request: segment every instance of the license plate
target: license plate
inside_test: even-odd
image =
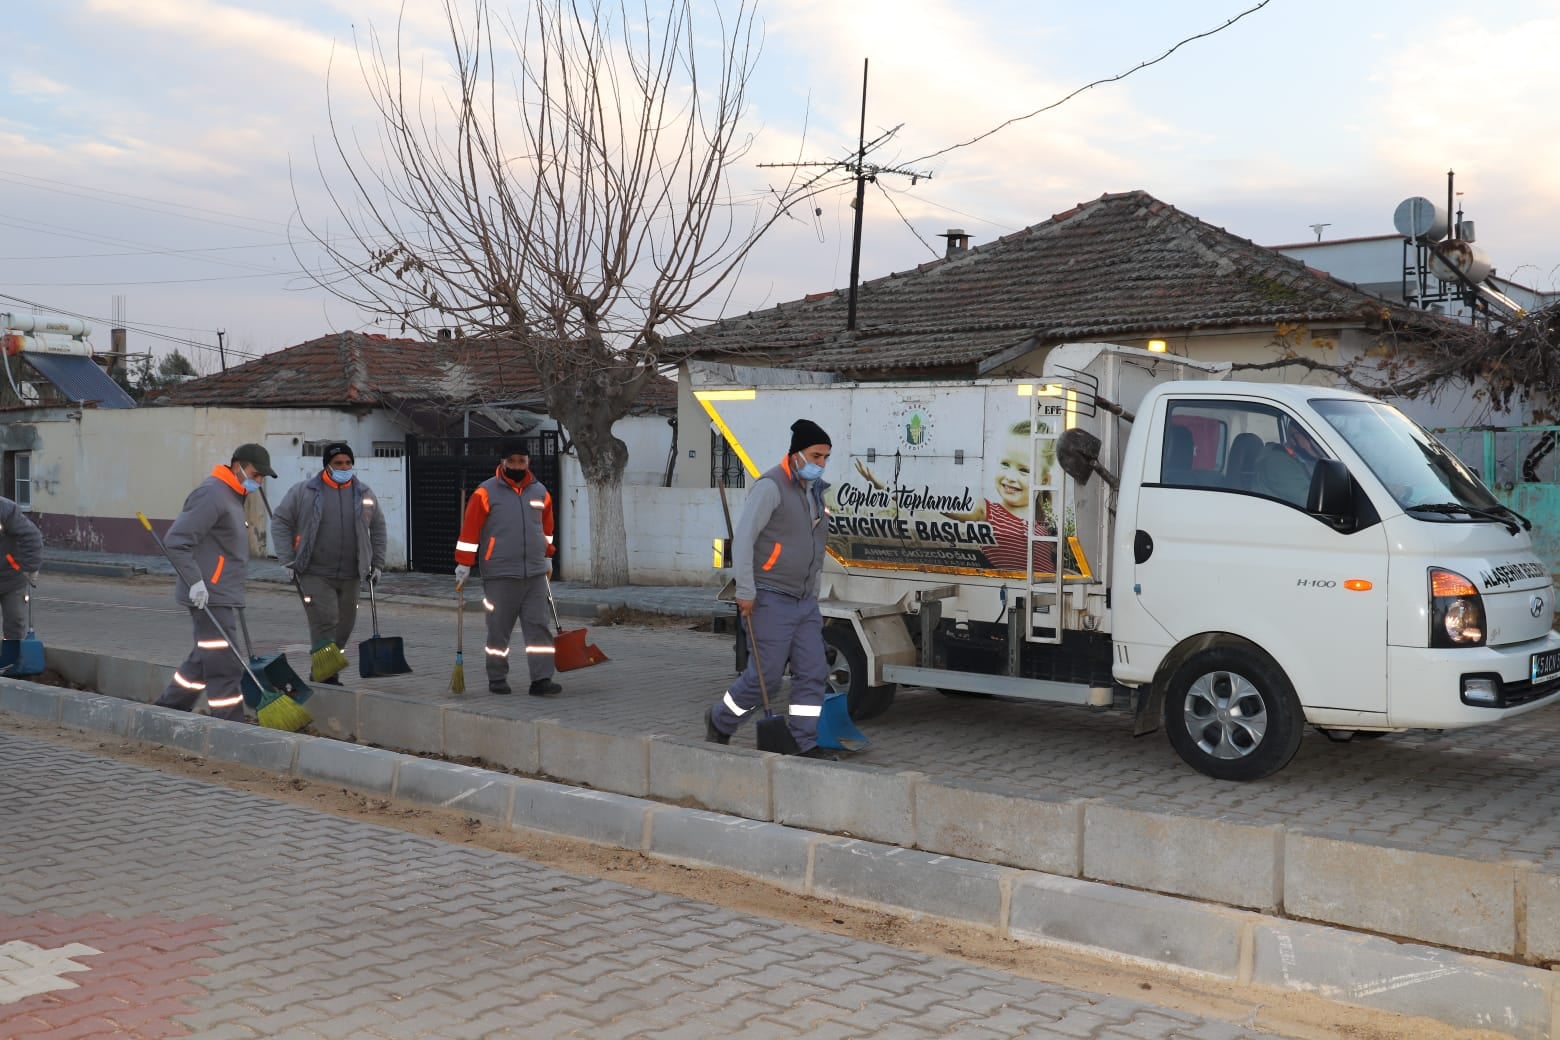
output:
[[[1552,650],[1547,652],[1532,654],[1531,659],[1531,681],[1536,684],[1543,682],[1560,675],[1560,650]]]

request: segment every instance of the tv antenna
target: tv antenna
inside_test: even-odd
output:
[[[854,220],[847,321],[847,331],[856,329],[857,295],[863,222],[865,184],[869,181],[876,183],[877,177],[884,174],[893,174],[909,176],[913,185],[922,179],[931,180],[931,172],[920,172],[901,167],[870,165],[865,162],[867,153],[894,135],[905,124],[899,124],[869,142],[865,138],[866,105],[868,74],[868,59],[863,59],[863,72],[860,123],[857,152],[853,158],[818,162],[784,163],[759,163],[760,168],[780,167],[785,168],[817,168],[842,169],[851,173],[855,179]]]

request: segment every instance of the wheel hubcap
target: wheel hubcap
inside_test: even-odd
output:
[[[1184,701],[1183,713],[1187,731],[1203,752],[1217,759],[1238,759],[1253,753],[1263,740],[1268,723],[1266,705],[1260,691],[1245,677],[1231,671],[1214,671],[1201,676],[1190,685]]]
[[[830,692],[849,692],[851,688],[851,670],[849,662],[845,655],[834,648],[829,646],[826,651],[827,674],[826,682]]]

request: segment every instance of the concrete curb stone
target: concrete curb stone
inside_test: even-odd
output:
[[[997,785],[972,782],[952,783],[924,781],[914,785],[914,843],[917,848],[953,856],[1065,876],[1079,876],[1083,866],[1084,804],[1076,800],[1041,800]]]
[[[782,757],[773,762],[774,821],[810,830],[907,845],[914,841],[914,786],[924,775],[916,771],[888,772],[866,766]]]
[[[0,710],[51,721],[68,714],[91,728],[122,726],[133,737],[153,733],[222,760],[242,761],[295,752],[291,773],[382,795],[444,803],[477,785],[488,809],[509,793],[509,826],[562,834],[687,862],[704,862],[796,887],[810,894],[975,924],[1028,941],[1059,943],[1259,985],[1313,993],[1363,1006],[1433,1017],[1459,1026],[1497,1028],[1527,1040],[1548,1038],[1559,992],[1551,972],[1467,954],[1090,881],[1028,871],[673,806],[613,793],[573,788],[304,735],[282,733],[86,693],[0,679]],[[830,791],[839,792],[839,765],[765,757],[795,784],[810,770]],[[919,774],[898,774],[907,799]],[[101,711],[85,706],[94,698],[112,707]],[[1431,869],[1429,856],[1410,869]],[[1312,856],[1340,853],[1317,846]]]
[[[754,821],[773,820],[772,767],[778,756],[756,750],[703,743],[692,744],[664,737],[650,742],[649,796],[671,803],[691,801],[717,813],[729,813]]]
[[[402,763],[397,771],[392,797],[450,808],[492,821],[504,822],[510,818],[513,795],[521,780],[486,770],[436,760],[414,759]]]

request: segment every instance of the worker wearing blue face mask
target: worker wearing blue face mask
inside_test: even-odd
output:
[[[219,465],[192,491],[164,537],[165,551],[176,572],[176,600],[190,611],[196,644],[157,701],[159,706],[191,711],[203,693],[213,717],[243,721],[242,666],[230,643],[244,605],[248,554],[248,532],[244,506],[246,495],[259,490],[262,478],[275,477],[266,448],[258,444],[244,444],[235,449],[228,467]]]
[[[786,458],[754,481],[734,533],[732,550],[738,610],[749,622],[758,653],[749,656],[745,671],[706,712],[706,740],[722,744],[762,700],[755,660],[763,665],[763,681],[768,691],[777,692],[788,663],[792,681],[787,724],[802,756],[835,758],[817,746],[817,726],[826,689],[827,663],[818,598],[828,530],[822,475],[832,449],[827,432],[809,419],[800,419],[791,426],[792,436]]]
[[[345,651],[356,623],[360,582],[376,583],[382,575],[387,545],[386,524],[375,494],[355,471],[355,454],[346,442],[334,442],[324,446],[322,471],[290,488],[271,518],[271,543],[288,580],[296,582],[303,593],[312,646],[316,648],[330,641]],[[319,681],[341,686],[339,677],[332,675]]]

